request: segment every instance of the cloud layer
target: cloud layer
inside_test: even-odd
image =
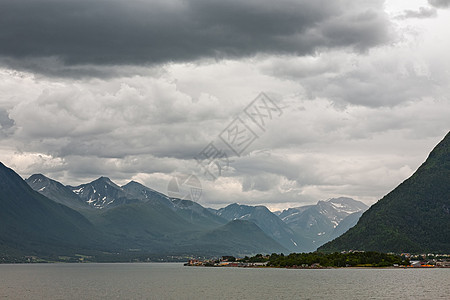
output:
[[[450,0],[428,0],[428,3],[433,6],[439,8],[446,8],[450,7]]]
[[[68,0],[60,1],[38,0],[12,1],[0,0],[0,54],[4,63],[14,67],[20,67],[52,74],[54,67],[81,65],[120,65],[147,64],[188,61],[206,58],[214,59],[248,57],[258,53],[280,53],[301,55],[313,53],[317,50],[348,47],[362,51],[390,41],[390,26],[382,7],[382,1],[361,2],[352,0],[326,1],[302,1],[284,0],[280,1],[196,0],[183,1],[175,0],[130,1],[106,0],[87,1],[83,0]]]

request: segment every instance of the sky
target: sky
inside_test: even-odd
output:
[[[379,1],[343,0],[328,1],[278,0],[93,0],[0,0],[0,161],[25,178],[35,173],[41,173],[64,184],[79,185],[105,175],[121,186],[132,179],[167,194],[169,183],[186,178],[199,178],[196,187],[201,187],[201,197],[194,199],[204,206],[218,208],[233,203],[268,206],[272,210],[305,205],[345,195],[372,205],[415,172],[433,148],[450,129],[450,0]],[[189,188],[188,182],[180,188]]]

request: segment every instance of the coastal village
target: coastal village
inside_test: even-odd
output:
[[[261,267],[270,267],[270,255],[263,255],[259,254],[254,257],[237,258],[232,256],[223,256],[219,258],[206,259],[204,260],[193,258],[183,265],[187,266],[219,267],[250,267],[254,268]],[[450,268],[450,254],[418,254],[402,253],[400,256],[405,259],[408,263],[403,265],[399,264],[394,264],[386,267],[403,268]],[[289,266],[285,268],[300,269],[315,269],[334,268],[327,266],[322,266],[318,263],[306,264]],[[367,265],[357,265],[355,266],[347,265],[344,267],[372,267]],[[362,253],[365,251],[343,251],[342,254],[353,253],[358,252]],[[388,253],[392,256],[396,254]]]

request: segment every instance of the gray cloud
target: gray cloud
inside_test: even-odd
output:
[[[400,19],[404,19],[415,18],[419,19],[432,18],[437,16],[437,10],[434,8],[420,7],[418,11],[410,10],[405,10],[403,14],[398,16],[397,18]]]
[[[14,127],[15,123],[14,120],[10,119],[8,111],[4,110],[5,109],[0,108],[0,138],[3,140],[7,137],[13,134],[15,129]]]
[[[226,122],[230,114],[226,106],[221,110],[216,110],[219,105],[218,99],[203,96],[196,100],[187,95],[176,90],[176,86],[164,79],[131,77],[107,81],[84,82],[77,85],[70,83],[62,84],[50,90],[45,90],[34,97],[20,101],[11,109],[10,117],[15,120],[18,140],[25,147],[60,157],[85,155],[109,158],[123,158],[130,155],[152,154],[159,157],[175,157],[181,159],[191,159],[206,145],[208,137],[218,134],[224,125],[218,122],[222,117]]]
[[[283,57],[279,59],[274,59],[261,64],[261,70],[275,77],[281,77],[298,82],[304,87],[306,96],[310,99],[325,98],[332,100],[336,106],[343,107],[350,104],[371,107],[390,107],[411,101],[416,101],[425,97],[442,98],[444,94],[442,88],[450,83],[447,74],[448,65],[445,61],[438,64],[426,62],[423,57],[395,47],[391,47],[388,55],[379,51],[375,51],[369,56],[337,52],[329,52],[325,55],[314,57]]]
[[[14,120],[13,120],[9,118],[9,114],[6,110],[0,109],[0,128],[1,130],[5,130],[9,129],[15,124]]]
[[[433,6],[439,8],[446,8],[450,6],[450,0],[428,0],[428,3]]]
[[[351,0],[331,1],[296,1],[290,0],[276,1],[205,0],[193,1],[161,0],[145,1],[67,0],[61,1],[39,0],[9,1],[0,0],[0,56],[4,64],[14,67],[34,70],[48,74],[56,73],[70,76],[85,72],[100,77],[106,71],[88,67],[94,65],[126,65],[163,63],[175,61],[189,61],[201,58],[231,58],[251,56],[257,53],[288,53],[302,55],[324,48],[351,47],[362,51],[388,41],[390,37],[390,26],[382,7],[382,1],[374,1],[370,4]]]

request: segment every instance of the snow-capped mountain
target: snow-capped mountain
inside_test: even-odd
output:
[[[240,205],[235,203],[227,206],[214,212],[219,216],[229,221],[236,220],[248,220],[254,222],[259,227],[268,235],[288,249],[295,252],[299,252],[304,251],[302,239],[286,224],[264,206],[254,206]]]
[[[128,193],[121,187],[116,184],[106,177],[101,177],[96,180],[89,183],[80,185],[75,187],[68,186],[74,193],[90,206],[94,208],[102,209],[121,205],[135,202],[139,202],[138,198]]]
[[[350,228],[354,226],[363,212],[369,208],[362,202],[349,198],[341,197],[327,200],[328,201],[320,201],[315,205],[311,205],[289,209],[278,213],[279,218],[289,226],[293,230],[309,241],[309,250],[314,251],[318,247],[346,231]]]
[[[94,208],[99,209],[110,208],[130,203],[143,202],[151,202],[155,204],[159,203],[171,208],[175,209],[174,205],[169,197],[132,180],[127,184],[123,186],[119,186],[106,177],[101,177],[89,183],[76,186],[66,186],[41,174],[34,174],[25,181],[35,190],[56,202],[63,204],[76,209],[81,208]]]
[[[339,198],[333,198],[326,201],[320,201],[315,205],[310,205],[288,209],[278,213],[278,215],[285,223],[290,224],[299,222],[301,220],[305,220],[305,213],[310,216],[313,211],[327,218],[335,229],[341,221],[349,215],[356,212],[367,210],[368,206],[363,203],[354,199],[345,197],[341,197]],[[305,224],[307,228],[313,226],[318,222],[311,220],[312,222]]]

